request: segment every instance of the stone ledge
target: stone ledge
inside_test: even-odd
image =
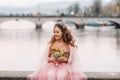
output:
[[[85,72],[86,76],[87,74],[88,80],[120,80],[120,72]],[[34,71],[0,71],[0,80],[26,80],[26,77]]]

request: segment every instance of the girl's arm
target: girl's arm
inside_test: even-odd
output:
[[[65,57],[61,57],[57,59],[57,62],[60,63],[64,62],[68,62],[68,59]]]
[[[50,57],[51,53],[49,51],[48,56],[48,62],[51,62],[56,63],[56,62],[55,58]]]

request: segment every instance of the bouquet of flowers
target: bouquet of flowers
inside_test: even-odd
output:
[[[57,47],[53,48],[52,49],[53,53],[52,51],[53,55],[53,57],[56,58],[56,59],[61,57],[64,56],[64,51],[59,49],[60,48],[55,48]]]

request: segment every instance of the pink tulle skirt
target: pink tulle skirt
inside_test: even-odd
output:
[[[44,67],[40,70],[37,71],[33,73],[28,76],[27,80],[86,80],[87,79],[85,74],[81,72],[78,72],[74,71],[70,65],[66,63],[63,63],[56,65],[53,63],[47,63],[45,67]]]

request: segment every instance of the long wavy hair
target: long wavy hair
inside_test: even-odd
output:
[[[70,29],[68,29],[67,25],[63,23],[57,23],[54,25],[53,32],[56,27],[57,27],[61,30],[62,34],[63,41],[69,45],[74,46],[72,47],[76,47],[75,42],[75,41],[72,34],[71,33]],[[54,35],[53,35],[49,43],[52,45],[56,40],[55,41]]]

